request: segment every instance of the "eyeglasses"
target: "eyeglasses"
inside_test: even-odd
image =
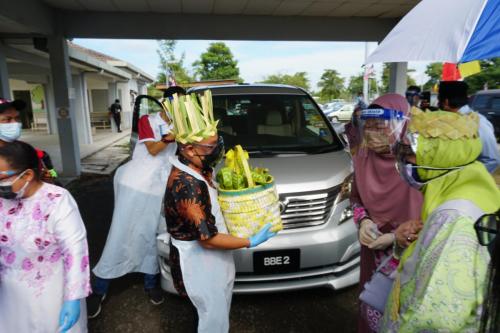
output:
[[[490,245],[495,239],[498,232],[498,226],[500,222],[500,210],[493,214],[486,214],[482,216],[475,222],[474,226],[478,239],[479,243],[484,246]]]
[[[19,172],[12,170],[8,170],[6,171],[0,171],[0,175],[4,175],[8,177],[10,177],[19,173]]]
[[[224,142],[223,137],[219,135],[218,138],[217,143],[213,144],[209,144],[193,143],[193,145],[198,146],[205,148],[211,149],[212,150],[219,145],[224,144]]]
[[[0,171],[0,176],[2,176],[0,179],[0,183],[2,183],[2,184],[10,178],[16,175],[18,175],[22,173],[12,170],[8,170],[6,171]]]

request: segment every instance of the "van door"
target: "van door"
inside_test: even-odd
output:
[[[164,106],[155,98],[151,96],[147,95],[140,95],[135,98],[134,106],[132,122],[132,129],[130,141],[131,152],[133,152],[138,139],[138,124],[139,120],[142,116],[147,115],[154,114],[160,111],[165,111]]]
[[[498,96],[493,96],[490,100],[488,107],[482,112],[486,117],[493,125],[495,130],[495,134],[497,138],[497,141],[500,137],[500,95]]]

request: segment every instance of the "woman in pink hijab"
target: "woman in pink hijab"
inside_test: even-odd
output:
[[[354,178],[351,194],[351,201],[354,211],[354,220],[359,229],[359,237],[361,245],[361,264],[360,285],[361,289],[370,280],[374,272],[383,259],[392,255],[394,241],[401,248],[406,247],[417,238],[420,225],[420,217],[422,202],[422,194],[408,185],[402,180],[395,167],[396,161],[395,156],[391,152],[391,144],[395,139],[389,129],[382,126],[372,128],[360,127],[359,147],[353,156],[354,172]],[[377,330],[378,319],[383,315],[360,300],[360,311],[358,325],[358,332],[373,332]],[[409,111],[409,105],[403,96],[396,94],[386,94],[373,101],[369,108],[381,108],[401,111],[406,116]],[[398,260],[393,257],[383,269],[384,273],[388,274],[397,267]]]

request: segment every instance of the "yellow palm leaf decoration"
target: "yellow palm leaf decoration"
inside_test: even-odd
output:
[[[173,130],[177,141],[184,144],[199,142],[217,133],[217,125],[218,121],[215,121],[213,114],[213,107],[211,91],[207,89],[200,98],[201,104],[198,101],[198,96],[194,94],[183,96],[174,95],[172,101],[166,99],[163,103],[166,108],[172,116],[174,129]]]

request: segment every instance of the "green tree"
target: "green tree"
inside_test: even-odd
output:
[[[351,76],[349,79],[349,83],[347,89],[348,97],[352,98],[356,96],[361,92],[363,92],[363,83],[364,85],[363,79],[364,75],[365,74],[361,73],[355,76]],[[370,89],[369,94],[372,96],[377,93],[377,83],[375,79],[370,77],[369,88]]]
[[[272,74],[264,78],[263,83],[280,84],[290,85],[299,87],[303,88],[308,91],[310,90],[310,86],[308,77],[306,72],[298,72],[292,75],[276,73],[278,74]]]
[[[340,98],[344,90],[344,85],[345,79],[341,77],[337,71],[333,69],[326,69],[323,73],[317,86],[321,89],[319,93],[321,101],[329,101],[336,98]]]
[[[479,90],[483,90],[486,84],[488,89],[500,89],[500,57],[491,59],[485,60],[480,62],[481,72],[471,76],[465,78],[464,80],[469,86],[469,93],[474,93]]]
[[[388,63],[384,63],[383,67],[381,88],[380,86],[381,93],[387,93],[389,90],[389,86],[390,68],[390,64]],[[416,81],[408,74],[407,75],[407,86],[416,85]],[[413,69],[409,69],[408,68],[407,73],[415,72],[415,70]]]
[[[424,84],[423,90],[432,90],[435,85],[438,84],[441,79],[442,75],[443,64],[441,63],[431,63],[427,65],[425,72],[426,75],[429,76],[429,80]]]
[[[216,42],[210,44],[206,52],[200,55],[200,60],[194,61],[193,65],[196,75],[199,80],[211,80],[232,79],[241,80],[239,74],[238,62],[234,58],[230,49],[224,42]]]
[[[192,82],[193,78],[189,75],[187,70],[184,66],[185,53],[178,59],[175,54],[175,48],[178,41],[172,40],[158,40],[158,46],[157,53],[160,59],[160,72],[157,76],[157,81],[160,83],[166,83],[166,73],[169,69],[174,77],[177,83],[181,85],[187,83]]]

